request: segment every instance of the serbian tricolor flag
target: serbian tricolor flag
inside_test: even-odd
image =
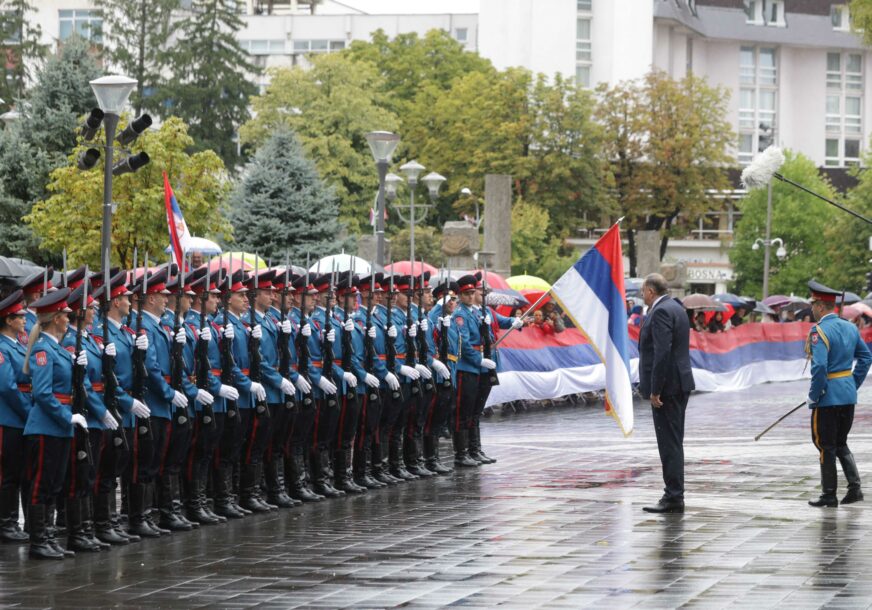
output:
[[[630,353],[624,284],[623,260],[619,225],[615,224],[552,286],[551,294],[587,340],[599,359],[605,366],[605,410],[615,418],[625,436],[633,431],[633,403],[629,357]]]
[[[169,235],[175,264],[181,265],[184,258],[183,244],[189,240],[190,234],[182,214],[169,182],[166,172],[163,173],[165,192],[165,203]]]

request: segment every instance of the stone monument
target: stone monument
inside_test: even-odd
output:
[[[486,174],[485,179],[485,200],[483,225],[484,229],[484,241],[483,250],[494,254],[488,261],[489,269],[505,277],[511,276],[511,247],[512,225],[511,219],[512,207],[512,183],[510,175]]]
[[[466,221],[447,221],[443,227],[442,244],[441,249],[445,259],[444,267],[454,270],[468,270],[476,268],[476,263],[473,257],[474,253],[479,250],[479,234],[477,228]]]

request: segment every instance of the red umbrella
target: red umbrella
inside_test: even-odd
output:
[[[534,289],[523,289],[519,292],[527,299],[531,305],[537,303],[535,302],[544,295],[546,291]],[[537,307],[537,309],[550,301],[550,297],[546,297]]]
[[[420,275],[422,271],[422,261],[417,261],[413,263],[409,261],[399,261],[385,267],[385,272],[397,275]],[[431,265],[425,262],[423,265],[423,271],[429,271],[433,275],[438,274],[438,269]]]
[[[486,274],[487,285],[489,289],[511,289],[511,287],[502,276],[492,271],[488,271]],[[483,277],[485,276],[484,270],[471,270],[469,274],[482,273]]]

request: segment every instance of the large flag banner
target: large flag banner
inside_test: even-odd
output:
[[[181,266],[184,259],[184,253],[183,246],[190,238],[190,234],[180,209],[169,182],[167,173],[163,172],[165,192],[165,203],[167,218],[170,241],[174,262]]]
[[[633,429],[633,401],[631,381],[630,356],[622,251],[619,225],[615,224],[552,286],[551,294],[587,341],[605,368],[605,410],[615,418],[625,436],[631,434]]]

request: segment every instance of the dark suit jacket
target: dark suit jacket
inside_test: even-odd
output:
[[[695,389],[689,354],[689,322],[686,312],[682,306],[672,298],[668,296],[655,305],[648,314],[641,329],[639,345],[640,355],[639,373],[640,379],[640,392],[646,398],[653,394],[665,396],[681,394]]]

